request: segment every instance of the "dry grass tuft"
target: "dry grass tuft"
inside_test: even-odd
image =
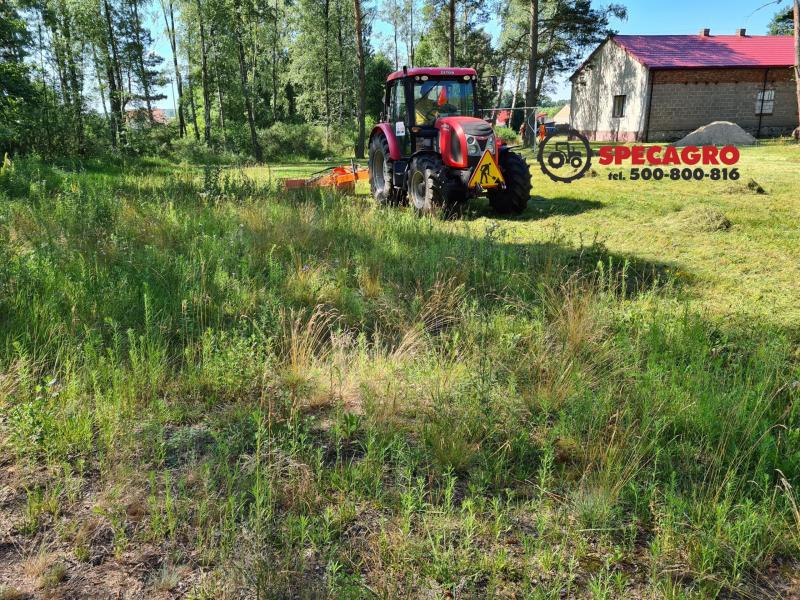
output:
[[[30,597],[27,593],[22,591],[17,588],[10,586],[0,586],[0,600],[25,600]]]
[[[424,303],[419,312],[417,319],[428,333],[435,335],[459,323],[463,317],[461,309],[466,293],[465,285],[457,282],[455,278],[448,279],[437,279],[425,295]]]
[[[292,309],[288,313],[284,312],[282,316],[283,326],[283,335],[281,348],[285,363],[291,373],[301,376],[308,372],[317,361],[322,361],[329,354],[332,329],[337,319],[336,313],[322,305],[317,305],[309,317],[305,318],[305,311],[296,311]]]
[[[28,558],[23,565],[23,572],[29,577],[37,582],[37,586],[41,589],[52,589],[67,578],[67,568],[65,564],[53,554],[42,551]]]

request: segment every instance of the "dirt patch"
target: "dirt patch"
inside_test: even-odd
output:
[[[113,527],[108,518],[98,513],[98,508],[104,506],[102,482],[97,474],[88,476],[72,501],[60,498],[58,511],[37,520],[35,528],[29,527],[28,504],[24,483],[38,482],[42,473],[19,472],[9,467],[0,468],[0,554],[0,600],[15,598],[35,599],[44,598],[143,598],[168,599],[181,597],[196,585],[204,575],[199,565],[173,563],[169,557],[177,555],[167,543],[133,543],[141,537],[141,520],[138,497],[131,493],[133,501],[121,500],[119,527],[124,528],[131,543],[124,549],[115,544]],[[183,552],[184,559],[191,554]]]
[[[736,124],[728,121],[716,121],[697,129],[674,144],[676,146],[724,146],[728,145],[741,146],[753,145],[757,143],[756,139]]]

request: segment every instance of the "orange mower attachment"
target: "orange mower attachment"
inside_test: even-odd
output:
[[[362,180],[368,180],[368,169],[358,166],[354,161],[348,166],[340,166],[327,168],[317,173],[306,179],[286,179],[282,180],[283,189],[288,190],[311,188],[316,188],[331,187],[346,193],[354,193],[356,182]]]

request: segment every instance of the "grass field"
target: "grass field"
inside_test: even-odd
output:
[[[353,197],[313,192],[290,196],[276,190],[276,179],[315,172],[322,163],[224,169],[150,161],[63,168],[24,159],[4,167],[0,179],[0,597],[310,598],[800,598],[800,407],[800,201],[796,192],[800,147],[776,144],[744,150],[739,182],[610,182],[607,169],[569,185],[551,183],[534,167],[534,197],[524,216],[498,219],[479,201],[459,220],[417,218],[406,208],[375,208],[364,193]],[[754,193],[747,185],[752,177],[767,193]]]

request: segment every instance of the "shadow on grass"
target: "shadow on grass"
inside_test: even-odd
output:
[[[320,262],[331,261],[333,248],[341,261],[363,263],[400,288],[430,287],[437,279],[453,277],[484,297],[502,297],[522,301],[532,301],[540,282],[546,278],[566,279],[575,275],[597,277],[613,287],[620,295],[628,297],[669,284],[674,287],[673,274],[681,266],[668,262],[645,260],[635,256],[610,252],[600,239],[586,240],[576,245],[555,230],[550,239],[528,243],[509,241],[502,219],[498,219],[486,203],[461,219],[453,219],[447,227],[437,227],[438,217],[420,217],[418,226],[410,226],[404,214],[410,207],[385,207],[386,219],[382,232],[368,233],[360,227],[342,227],[338,220],[333,228],[323,220],[317,221],[315,231],[305,238],[310,242],[304,250],[304,256]],[[533,200],[524,214],[509,220],[529,221],[553,215],[573,215],[603,207],[602,202],[565,198]],[[482,232],[460,221],[474,221],[483,214],[493,216]],[[296,199],[320,205],[324,194],[317,191]],[[352,197],[340,196],[337,202],[353,202]],[[365,208],[371,200],[360,198]],[[535,212],[539,203],[543,206],[541,213]]]
[[[539,196],[532,196],[526,210],[520,215],[500,215],[493,211],[487,200],[472,201],[463,218],[469,219],[488,218],[517,221],[535,221],[557,216],[572,216],[603,208],[605,206],[601,201],[565,197],[547,198]]]

